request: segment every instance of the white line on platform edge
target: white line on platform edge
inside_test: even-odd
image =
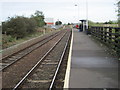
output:
[[[72,33],[71,42],[69,54],[68,59],[66,72],[64,84],[64,88],[69,88],[69,79],[70,75],[71,63],[71,58],[72,52],[73,40],[73,30],[72,28]]]

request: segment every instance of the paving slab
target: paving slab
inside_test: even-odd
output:
[[[118,59],[109,54],[100,44],[101,43],[96,43],[95,40],[92,39],[91,36],[87,35],[83,32],[78,32],[78,30],[77,29],[73,29],[73,44],[72,51],[71,62],[71,66],[69,82],[69,88],[118,88]]]

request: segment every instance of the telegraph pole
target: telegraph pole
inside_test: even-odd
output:
[[[86,27],[88,30],[88,0],[86,0]]]

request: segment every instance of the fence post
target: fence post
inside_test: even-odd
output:
[[[103,27],[101,27],[101,39],[103,42]]]
[[[120,35],[119,34],[119,29],[117,28],[115,28],[115,50],[118,55],[120,55],[120,50],[118,40]]]
[[[107,27],[104,27],[104,40],[106,44],[107,38]]]
[[[112,43],[112,28],[109,28],[109,38],[108,43],[109,41],[109,46],[112,47],[111,45]]]
[[[95,38],[96,37],[95,34],[95,27],[92,27],[92,34]]]
[[[95,32],[97,39],[98,37],[98,28],[96,26],[96,34]]]

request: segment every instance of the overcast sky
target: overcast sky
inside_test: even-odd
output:
[[[1,8],[0,12],[1,12],[0,20],[2,20],[3,21],[7,19],[7,17],[11,17],[16,15],[20,15],[29,16],[32,14],[34,14],[35,11],[38,10],[43,12],[46,18],[51,17],[49,18],[54,18],[54,21],[58,20],[58,19],[62,21],[63,23],[74,22],[78,22],[78,18],[81,19],[86,19],[86,0],[1,0],[0,3]],[[102,22],[112,20],[117,20],[117,13],[114,11],[117,10],[117,6],[113,4],[116,4],[117,0],[87,0],[88,2],[88,19],[92,21],[98,22]],[[76,5],[78,6],[75,6]]]

